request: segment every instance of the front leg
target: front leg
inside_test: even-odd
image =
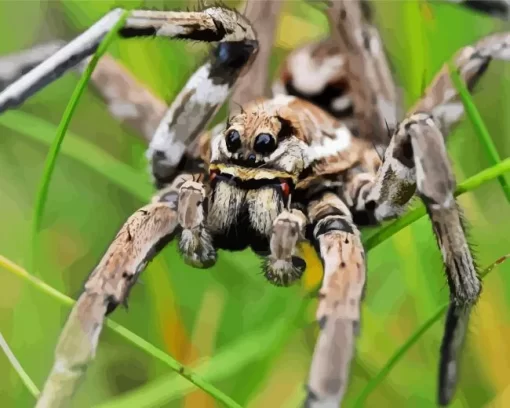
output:
[[[473,257],[466,238],[460,209],[454,199],[455,181],[448,158],[442,133],[430,114],[418,113],[403,121],[398,127],[385,154],[384,160],[368,195],[359,195],[353,199],[359,206],[364,207],[378,221],[399,216],[404,210],[416,190],[427,209],[438,244],[441,250],[450,291],[450,310],[447,317],[441,352],[439,379],[438,400],[441,405],[447,405],[453,396],[458,375],[458,360],[470,311],[481,293],[481,284]]]
[[[480,283],[469,247],[466,240],[459,208],[454,198],[455,182],[444,143],[444,138],[431,115],[420,113],[411,116],[399,125],[385,154],[384,160],[370,193],[364,198],[358,195],[357,200],[380,221],[398,216],[403,212],[416,190],[426,207],[442,252],[453,300],[460,305],[471,305],[476,301],[481,289]]]
[[[312,240],[315,245],[324,265],[324,275],[319,294],[319,302],[317,317],[321,330],[314,352],[309,376],[307,397],[304,407],[313,408],[321,408],[338,407],[342,400],[348,383],[350,367],[354,355],[356,337],[359,333],[361,306],[366,280],[366,267],[364,250],[361,243],[360,236],[347,207],[335,194],[325,193],[317,200],[311,202],[308,211],[311,224],[314,226]]]
[[[114,311],[119,304],[126,304],[130,290],[147,265],[156,255],[173,237],[178,226],[177,217],[177,195],[169,194],[156,196],[152,203],[141,208],[128,218],[115,237],[106,252],[85,283],[83,292],[75,304],[59,337],[55,352],[54,364],[42,390],[36,406],[42,408],[68,407],[74,393],[82,380],[88,366],[94,358],[98,346],[99,338],[105,320],[105,316]]]
[[[197,202],[191,197],[190,190],[196,186],[193,181],[195,174],[182,174],[167,187],[154,196],[151,203],[137,210],[125,223],[117,234],[104,255],[85,283],[83,292],[78,299],[62,331],[56,348],[54,365],[42,391],[37,407],[68,407],[71,398],[83,377],[88,366],[95,356],[100,334],[106,316],[117,308],[119,304],[126,304],[131,289],[148,264],[181,230],[180,222],[184,228],[192,226],[186,215],[197,211]],[[191,217],[192,223],[195,218]]]

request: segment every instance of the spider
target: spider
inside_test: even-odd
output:
[[[454,198],[455,182],[443,140],[464,113],[446,65],[403,120],[399,121],[397,93],[378,33],[370,23],[369,10],[364,2],[341,0],[328,4],[331,37],[298,49],[288,56],[272,89],[273,96],[264,95],[263,65],[267,63],[267,52],[247,17],[225,7],[210,7],[194,12],[132,10],[119,32],[121,37],[163,37],[217,43],[210,59],[193,74],[168,110],[111,57],[102,58],[92,79],[115,117],[134,126],[151,141],[147,154],[157,191],[151,203],[137,210],[125,223],[89,277],[61,337],[50,379],[63,370],[72,372],[92,355],[105,317],[128,298],[129,291],[150,260],[171,240],[176,240],[184,261],[200,269],[215,265],[218,249],[236,251],[250,248],[263,258],[263,274],[272,285],[287,286],[298,280],[307,266],[299,251],[300,243],[311,242],[323,262],[324,276],[319,292],[317,319],[321,330],[311,364],[305,407],[338,407],[348,384],[349,370],[360,325],[361,304],[366,283],[366,260],[358,228],[400,216],[414,195],[418,195],[426,206],[443,258],[451,296],[440,356],[438,403],[447,406],[453,397],[457,380],[458,360],[471,309],[480,295],[481,285],[463,227],[461,212]],[[102,38],[118,21],[123,11],[116,8],[69,44],[58,43],[33,49],[12,59],[0,99],[0,112],[15,107],[70,68],[83,69],[82,61],[94,52]],[[455,58],[456,69],[471,91],[493,59],[510,60],[510,32],[487,36],[474,45],[460,49]],[[236,92],[241,104],[225,122],[208,131],[204,130],[243,73],[243,82]],[[66,353],[65,333],[77,321],[84,337],[91,345],[88,353]],[[490,14],[508,14],[505,2],[474,2],[464,4]],[[51,383],[48,379],[39,404],[51,406]],[[247,89],[248,79],[258,85]]]

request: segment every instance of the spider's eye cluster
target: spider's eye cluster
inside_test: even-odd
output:
[[[241,146],[241,140],[239,132],[236,130],[232,130],[227,133],[226,138],[226,145],[228,150],[232,153],[233,153],[238,150]]]
[[[276,148],[276,142],[275,138],[271,135],[267,133],[260,133],[255,139],[254,143],[254,147],[253,147],[256,152],[261,154],[265,154],[273,152]]]

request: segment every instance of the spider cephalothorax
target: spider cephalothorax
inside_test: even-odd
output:
[[[482,290],[454,194],[455,182],[444,144],[444,136],[460,119],[464,111],[445,65],[404,120],[398,121],[398,97],[380,38],[360,0],[339,0],[329,3],[331,38],[306,46],[292,53],[281,69],[272,97],[259,88],[248,92],[250,81],[263,87],[269,55],[268,49],[259,48],[264,59],[253,60],[260,45],[249,21],[237,13],[219,6],[196,12],[153,12],[133,9],[119,33],[125,38],[155,36],[219,43],[209,59],[189,80],[170,108],[145,89],[110,57],[101,60],[93,79],[115,116],[141,130],[150,141],[148,155],[158,191],[150,203],[137,211],[126,222],[90,276],[61,337],[54,367],[42,394],[40,407],[59,406],[53,402],[63,372],[69,373],[71,388],[76,386],[82,368],[94,353],[104,316],[125,300],[131,287],[150,260],[175,237],[185,261],[201,269],[214,265],[218,249],[239,250],[249,247],[262,256],[264,276],[275,285],[286,286],[300,278],[307,264],[300,256],[299,243],[310,241],[322,260],[324,272],[316,315],[321,331],[311,365],[305,407],[319,408],[339,406],[346,389],[360,322],[361,306],[366,280],[366,259],[358,227],[398,217],[416,193],[426,206],[443,256],[451,295],[440,357],[438,400],[443,406],[451,401],[457,380],[459,352],[472,308]],[[35,64],[32,54],[8,72],[21,76],[0,94],[0,111],[14,107],[96,48],[101,39],[121,17],[122,10],[113,10],[76,40],[64,46],[25,76],[21,75]],[[492,59],[510,60],[510,32],[488,36],[472,46],[464,47],[453,60],[459,75],[473,89]],[[252,62],[256,67],[245,76],[243,92],[250,97],[226,123],[204,133],[205,127],[225,100],[238,77]],[[494,14],[509,13],[507,0],[487,2],[469,1],[460,3]],[[248,4],[265,4],[255,20],[260,25],[276,20],[276,13],[261,18],[265,11],[278,9],[278,2],[259,2]],[[87,344],[88,350],[76,352],[69,344]],[[37,60],[54,49],[37,50]],[[260,30],[258,35],[267,36],[268,30]],[[73,394],[67,389],[61,399]]]
[[[266,241],[270,234],[274,220],[288,202],[291,193],[301,173],[309,165],[305,153],[305,145],[299,138],[300,128],[292,126],[292,118],[277,110],[285,107],[288,101],[283,99],[279,102],[259,101],[244,107],[242,111],[230,119],[224,131],[213,137],[211,145],[211,160],[209,168],[213,191],[209,211],[208,225],[215,234],[227,233],[241,224],[254,234]],[[242,228],[238,231],[243,235],[251,233]]]
[[[348,169],[361,160],[361,155],[371,148],[368,144],[354,137],[346,126],[311,103],[293,96],[282,95],[271,99],[255,101],[242,107],[241,111],[229,120],[224,131],[212,138],[209,168],[212,192],[210,197],[207,227],[216,238],[219,247],[230,249],[239,249],[248,244],[259,253],[269,254],[269,243],[275,221],[285,208],[297,205],[304,209],[312,191],[316,193],[329,183],[322,177],[335,174],[337,179]],[[284,276],[281,280],[269,279],[275,283],[292,282]]]

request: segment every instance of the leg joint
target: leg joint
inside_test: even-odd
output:
[[[318,221],[315,226],[313,234],[316,240],[320,236],[332,231],[343,231],[351,234],[355,234],[355,228],[353,225],[345,216],[332,215],[324,218]]]

